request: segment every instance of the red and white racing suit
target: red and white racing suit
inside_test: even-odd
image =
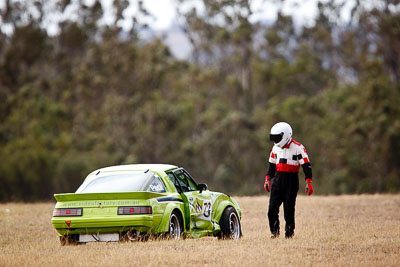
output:
[[[299,187],[298,173],[301,165],[302,167],[306,178],[312,179],[312,174],[310,161],[304,146],[292,139],[289,143],[282,148],[275,145],[273,148],[269,158],[269,167],[267,173],[270,179],[274,178],[272,182],[268,214],[270,230],[272,234],[279,234],[279,208],[282,203],[284,204],[284,217],[286,222],[285,231],[286,237],[293,237],[295,226],[295,205],[297,194]]]

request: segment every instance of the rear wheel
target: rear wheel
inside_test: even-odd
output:
[[[179,240],[181,237],[182,231],[182,227],[181,223],[179,219],[179,215],[175,211],[171,214],[169,222],[169,228],[168,237],[172,239]]]
[[[145,232],[141,232],[132,229],[123,234],[121,240],[124,241],[129,242],[146,241],[150,238],[150,234]]]
[[[242,235],[241,226],[239,218],[236,211],[233,207],[227,207],[224,211],[220,220],[221,234],[220,232],[219,238],[226,239],[231,239],[235,240],[239,239]]]

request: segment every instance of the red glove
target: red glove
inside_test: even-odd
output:
[[[308,195],[311,195],[313,192],[312,179],[308,178],[306,179],[305,192],[306,193],[308,193]]]
[[[271,183],[269,179],[269,177],[267,174],[265,178],[266,178],[264,185],[265,190],[268,192],[270,192],[271,187]]]

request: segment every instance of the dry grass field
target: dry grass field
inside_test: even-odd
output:
[[[131,243],[90,243],[85,245],[61,247],[55,231],[52,227],[50,220],[54,203],[23,204],[19,203],[0,203],[0,266],[173,266],[201,266],[205,265],[216,266],[313,266],[400,266],[400,195],[362,195],[360,196],[299,196],[297,200],[295,238],[288,240],[282,237],[273,240],[268,237],[266,212],[268,204],[268,196],[250,197],[236,197],[244,212],[242,222],[244,237],[238,241],[220,241],[214,238],[191,239],[179,241],[166,240]],[[281,223],[284,221],[281,207]]]

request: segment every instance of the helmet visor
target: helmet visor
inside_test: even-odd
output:
[[[270,141],[274,142],[275,144],[279,143],[282,139],[283,137],[283,133],[279,133],[281,134],[270,134]]]

